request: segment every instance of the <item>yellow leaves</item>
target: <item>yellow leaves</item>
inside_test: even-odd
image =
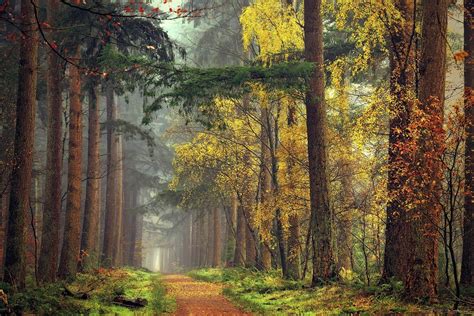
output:
[[[254,41],[258,45],[260,50],[258,58],[270,63],[274,55],[281,55],[286,60],[290,52],[299,51],[304,48],[303,31],[299,21],[303,18],[296,16],[295,12],[282,4],[281,0],[257,0],[245,9],[240,17],[243,33],[243,45],[247,50]]]

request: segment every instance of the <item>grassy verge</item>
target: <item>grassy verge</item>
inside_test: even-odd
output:
[[[272,271],[264,273],[246,269],[233,268],[229,269],[203,269],[191,271],[189,275],[194,278],[202,281],[223,283],[227,286],[223,293],[234,302],[245,309],[259,314],[278,315],[286,315],[290,314],[301,315],[352,315],[414,313],[442,313],[447,310],[447,306],[440,305],[433,307],[409,304],[400,299],[401,288],[400,284],[385,285],[376,287],[367,287],[348,282],[334,283],[315,288],[308,288],[301,282],[282,280],[279,271]]]
[[[16,312],[55,315],[80,314],[108,314],[131,315],[135,313],[156,315],[174,310],[174,301],[168,296],[158,274],[136,269],[122,268],[124,269],[100,269],[92,272],[78,274],[74,282],[64,283],[59,282],[43,287],[29,286],[24,292],[14,294],[9,296],[9,304]],[[140,298],[148,300],[145,308],[131,309],[113,304],[113,299],[120,295],[132,299]],[[64,294],[65,287],[73,293],[85,293],[89,294],[89,299],[78,299]],[[5,284],[0,284],[0,289],[4,288],[8,294],[8,289]]]

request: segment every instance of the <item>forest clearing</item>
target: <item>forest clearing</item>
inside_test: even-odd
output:
[[[473,0],[0,0],[0,314],[251,315],[360,315],[401,314],[451,315],[474,314],[474,129]]]

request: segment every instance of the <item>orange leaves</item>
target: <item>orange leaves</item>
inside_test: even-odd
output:
[[[465,61],[463,60],[469,56],[469,53],[463,50],[464,51],[459,51],[455,53],[454,54],[453,56],[455,61],[458,62],[460,62]]]

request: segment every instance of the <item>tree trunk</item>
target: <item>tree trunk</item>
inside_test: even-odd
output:
[[[103,247],[103,264],[108,265],[112,265],[113,261],[115,242],[114,244],[115,239],[114,235],[116,231],[116,209],[117,207],[116,202],[117,162],[117,139],[115,131],[111,125],[117,118],[117,108],[115,96],[112,83],[108,81],[106,89],[107,124],[107,167],[106,190],[105,221]]]
[[[82,161],[82,115],[81,92],[81,77],[79,69],[75,66],[71,66],[69,70],[70,82],[70,104],[69,127],[69,139],[68,178],[66,212],[63,243],[59,268],[59,276],[62,278],[74,277],[77,271],[80,253],[81,233],[81,199]],[[80,57],[80,49],[76,48],[75,57],[78,61]]]
[[[332,216],[329,204],[327,172],[327,150],[326,127],[325,85],[323,53],[323,26],[321,12],[321,0],[304,0],[305,39],[305,56],[307,61],[315,63],[316,67],[311,77],[306,95],[308,149],[311,215],[313,222],[313,247],[314,251],[313,260],[313,271],[312,282],[313,286],[328,280],[336,275],[332,245]]]
[[[437,296],[438,270],[438,230],[441,211],[439,201],[441,202],[443,173],[441,162],[437,157],[429,161],[425,156],[442,152],[443,140],[438,139],[440,133],[443,137],[443,117],[445,93],[446,50],[448,0],[427,1],[423,0],[423,18],[422,27],[419,92],[420,109],[430,118],[429,128],[423,127],[421,139],[417,145],[418,154],[422,163],[411,167],[422,175],[412,190],[420,192],[421,197],[414,209],[410,211],[410,220],[409,231],[406,235],[410,241],[408,261],[407,265],[408,269],[405,281],[405,288],[406,296],[411,299],[424,299],[435,300]],[[430,183],[426,184],[422,177],[429,178]]]
[[[257,249],[258,243],[257,238],[252,230],[252,224],[250,212],[243,205],[242,207],[245,219],[245,267],[252,268],[256,266],[257,258]],[[245,206],[245,201],[241,203]]]
[[[213,262],[212,266],[215,267],[220,267],[221,265],[222,250],[221,237],[221,213],[219,208],[214,206],[213,211],[214,235],[213,240]]]
[[[403,281],[406,274],[406,265],[401,261],[406,258],[402,254],[406,249],[405,235],[404,231],[407,227],[406,208],[403,204],[406,198],[401,194],[404,183],[404,170],[400,166],[399,161],[404,159],[404,153],[400,150],[404,148],[403,143],[408,140],[408,127],[411,109],[413,102],[415,75],[415,62],[414,58],[416,46],[414,40],[414,0],[398,0],[396,5],[403,19],[399,24],[396,32],[392,32],[390,62],[391,73],[390,90],[393,100],[390,106],[388,180],[387,192],[390,197],[387,206],[386,239],[384,257],[384,266],[382,280],[387,281],[393,277]]]
[[[100,133],[100,128],[99,115],[100,117],[97,89],[96,85],[89,88],[89,109],[88,132],[88,155],[87,178],[84,217],[83,232],[81,245],[81,249],[87,253],[84,264],[89,264],[96,268],[99,258],[99,234],[100,212]]]
[[[62,91],[61,87],[62,77],[61,71],[62,67],[60,57],[54,52],[48,48],[47,61],[48,65],[47,70],[47,90],[48,116],[47,159],[46,172],[45,197],[45,202],[43,216],[43,225],[39,260],[38,275],[39,279],[43,282],[54,282],[56,279],[59,256],[60,234],[60,222],[62,191],[62,146]],[[58,1],[54,0],[47,0],[47,13],[49,22],[52,27],[56,27],[58,23],[55,17],[59,14]],[[50,40],[54,40],[56,37],[54,33]]]
[[[226,267],[230,264],[233,258],[235,251],[236,237],[237,211],[238,205],[237,196],[234,194],[232,194],[231,199],[231,203],[229,213],[227,217],[226,240],[226,255],[225,253]]]
[[[206,211],[207,229],[207,234],[206,255],[207,253],[206,262],[206,266],[212,266],[213,262],[214,254],[215,249],[213,248],[214,246],[214,229],[215,231],[213,216],[211,209]]]
[[[245,265],[246,239],[246,222],[243,208],[240,204],[237,209],[237,217],[236,240],[236,244],[234,256],[234,266],[241,267]]]
[[[301,262],[300,239],[300,225],[298,213],[293,210],[289,216],[289,225],[288,248],[288,278],[295,280],[299,280],[301,277]],[[294,190],[293,175],[296,162],[293,156],[294,153],[290,152],[287,164],[287,168],[288,178],[290,179],[289,186],[290,192]],[[294,105],[290,105],[288,109],[288,127],[291,128],[295,127],[297,123],[296,114],[296,109]],[[292,140],[292,144],[287,147],[294,148],[296,144],[295,140]],[[292,1],[288,1],[287,5],[292,5]]]
[[[199,255],[198,251],[199,241],[199,236],[198,232],[199,228],[198,224],[199,224],[197,211],[193,211],[192,214],[192,239],[191,256],[191,260],[192,268],[198,267],[199,265]]]
[[[461,275],[461,283],[465,285],[474,285],[474,106],[472,101],[474,97],[474,36],[472,28],[472,24],[474,11],[474,0],[464,0],[464,51],[468,53],[467,57],[464,61],[465,114],[466,121],[465,134],[466,132],[465,155],[465,202],[464,225],[463,248]]]
[[[271,203],[272,191],[273,191],[272,182],[272,165],[271,154],[270,139],[272,132],[271,126],[268,124],[269,120],[269,109],[262,105],[261,110],[261,131],[260,135],[261,149],[261,163],[260,170],[261,174],[260,191],[260,202],[266,210],[267,212],[271,205],[264,205]],[[260,252],[261,256],[259,256],[260,262],[256,263],[259,269],[267,270],[271,269],[271,252],[267,245],[268,241],[261,240],[260,245]],[[265,216],[265,222],[261,225],[271,231],[273,214],[269,217]]]
[[[115,186],[116,190],[115,195],[116,202],[115,203],[116,208],[115,221],[114,241],[113,258],[113,266],[120,266],[122,263],[123,241],[122,237],[123,227],[123,165],[123,142],[122,135],[117,135],[117,148],[116,158],[117,156],[116,165],[116,171]],[[117,113],[117,118],[119,117]]]
[[[36,24],[33,4],[28,0],[21,0],[21,21],[24,34],[20,40],[20,51],[16,116],[14,155],[14,167],[12,171],[10,186],[11,190],[9,204],[6,243],[6,253],[4,270],[4,281],[22,290],[25,286],[25,270],[26,229],[29,210],[29,197],[31,186],[31,177],[33,158],[36,98],[38,43],[38,34],[34,28]]]

